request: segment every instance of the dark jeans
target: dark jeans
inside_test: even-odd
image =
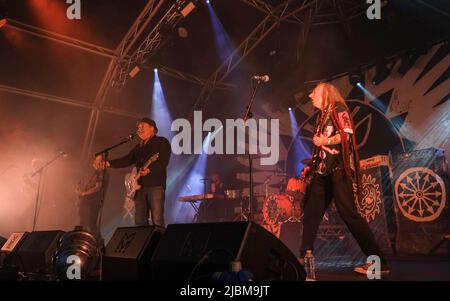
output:
[[[165,190],[161,185],[156,187],[143,187],[139,190],[137,192],[135,199],[135,225],[149,225],[149,213],[151,215],[152,224],[163,227],[165,226],[164,221],[164,212]]]
[[[375,240],[374,236],[367,223],[358,212],[356,206],[354,198],[352,183],[345,175],[343,170],[339,169],[326,176],[316,175],[312,181],[304,208],[303,227],[303,233],[300,254],[303,257],[307,250],[313,250],[313,245],[317,234],[318,228],[325,212],[334,198],[337,210],[340,216],[343,220],[366,256],[373,255],[378,255],[383,263],[385,261],[385,257]]]
[[[82,198],[79,203],[79,211],[80,223],[83,227],[83,228],[92,233],[96,235],[98,234],[97,222],[99,214],[100,206],[100,200],[93,198]]]

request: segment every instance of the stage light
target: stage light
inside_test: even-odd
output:
[[[100,246],[95,237],[91,232],[83,231],[81,227],[77,227],[75,230],[65,233],[58,242],[57,250],[54,259],[54,267],[59,280],[87,280],[90,276],[95,267],[98,262],[100,253]]]
[[[129,73],[129,76],[132,78],[134,78],[140,71],[141,70],[137,64]]]
[[[356,85],[361,88],[363,87],[363,86],[359,81]]]
[[[178,28],[177,31],[179,37],[184,39],[188,37],[188,31],[184,26],[183,28],[182,26]]]
[[[364,79],[362,72],[359,68],[358,69],[350,73],[349,76],[350,83],[354,86],[358,86],[357,85],[362,83],[365,82]]]
[[[8,23],[7,19],[5,18],[6,19],[1,19],[0,22],[0,29]]]
[[[184,17],[185,17],[191,13],[195,8],[196,6],[191,2],[189,2],[184,8],[180,10],[180,12],[183,16]]]
[[[210,4],[210,0],[206,0],[206,4]]]
[[[158,71],[158,69],[156,68],[154,68],[154,72],[157,73]]]
[[[290,111],[292,111],[292,108],[290,107],[287,109]]]

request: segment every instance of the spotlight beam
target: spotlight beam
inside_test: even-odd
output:
[[[297,13],[308,10],[312,6],[318,3],[319,0],[308,0],[303,2],[301,6],[296,6],[290,11],[288,9],[292,1],[287,1],[277,6],[274,10],[273,14],[267,15],[255,28],[247,37],[219,67],[208,79],[207,83],[203,88],[193,107],[191,113],[196,110],[200,109],[209,99],[218,82],[221,82],[237,67],[244,58],[248,56],[255,47],[282,21]]]

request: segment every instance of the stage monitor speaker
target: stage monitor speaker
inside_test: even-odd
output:
[[[59,231],[40,231],[32,232],[27,235],[17,251],[16,256],[12,257],[15,264],[21,272],[40,273],[53,273],[53,256],[55,255],[57,248],[57,243],[59,239],[64,233],[63,231]]]
[[[306,273],[294,254],[276,237],[262,227],[252,222],[225,222],[220,223],[174,224],[169,225],[152,258],[152,279],[157,280],[172,280],[181,281],[212,280],[214,274],[228,271],[232,261],[240,261],[242,269],[253,274],[253,280],[288,280],[293,281],[306,279]]]
[[[108,281],[122,281],[145,280],[150,280],[151,273],[150,268],[150,260],[156,247],[164,232],[164,228],[152,226],[142,226],[138,227],[125,227],[117,228],[110,241],[108,242],[102,264],[102,279]]]

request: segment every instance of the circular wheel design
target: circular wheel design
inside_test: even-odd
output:
[[[445,186],[443,180],[434,171],[424,167],[416,167],[414,168],[409,168],[400,175],[396,181],[395,186],[396,201],[399,209],[406,218],[416,222],[428,222],[437,219],[445,206],[446,198]]]

